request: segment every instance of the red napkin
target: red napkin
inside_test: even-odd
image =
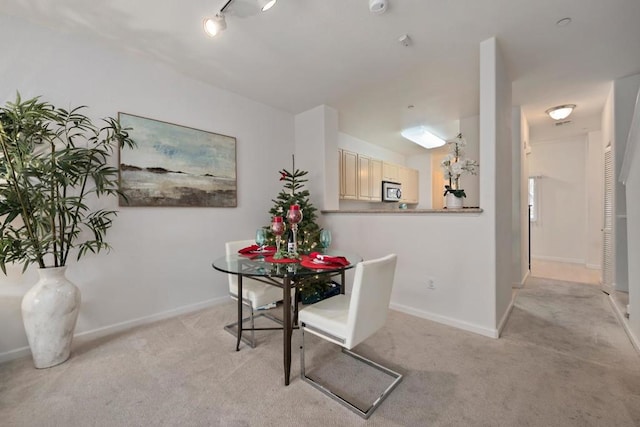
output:
[[[324,264],[334,265],[349,266],[350,262],[344,257],[340,256],[332,256],[321,254],[317,252],[313,252],[308,256],[312,261],[315,260],[321,261],[323,262],[318,264],[326,263]]]
[[[243,254],[249,254],[270,252],[274,252],[276,251],[276,247],[272,246],[265,246],[260,252],[260,246],[256,245],[252,245],[238,250],[238,253]]]

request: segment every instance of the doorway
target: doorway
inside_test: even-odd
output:
[[[600,131],[542,141],[532,141],[531,153],[528,157],[530,175],[529,184],[530,222],[531,276],[596,285],[600,285],[602,281],[604,188],[604,161],[602,137]]]

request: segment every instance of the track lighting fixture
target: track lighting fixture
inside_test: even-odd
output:
[[[227,0],[223,7],[216,13],[214,17],[209,17],[205,18],[203,22],[203,26],[205,33],[211,37],[214,37],[227,28],[224,12],[227,8],[234,0]],[[258,5],[263,12],[269,10],[275,4],[277,0],[257,0]]]
[[[220,11],[212,18],[205,18],[203,25],[204,26],[204,30],[209,37],[214,37],[225,29],[226,29],[226,21],[224,16],[224,12]]]
[[[234,0],[227,0],[226,2],[216,15],[213,18],[211,17],[204,18],[203,25],[205,33],[211,37],[214,37],[226,29],[226,22],[224,13],[227,8],[232,2]]]
[[[268,10],[275,5],[275,4],[277,0],[257,0],[257,2],[262,12],[263,11],[264,12]]]

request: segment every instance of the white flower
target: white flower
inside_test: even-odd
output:
[[[448,142],[450,146],[450,153],[445,156],[441,163],[445,180],[449,180],[449,184],[455,189],[459,189],[459,180],[460,176],[466,173],[475,175],[477,173],[478,163],[474,160],[467,159],[464,155],[464,151],[463,147],[466,145],[466,141],[460,132],[455,139]]]

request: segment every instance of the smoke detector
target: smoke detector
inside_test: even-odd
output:
[[[401,45],[405,47],[409,47],[411,45],[412,41],[409,35],[408,34],[404,34],[398,38],[398,41]]]
[[[387,7],[387,0],[369,0],[369,6],[370,12],[374,13],[375,14],[380,14],[385,12]]]

